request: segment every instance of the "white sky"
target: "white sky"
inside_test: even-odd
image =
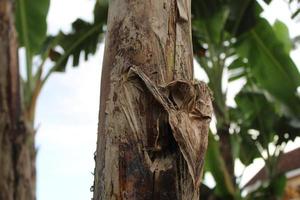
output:
[[[97,130],[100,86],[100,79],[103,50],[103,45],[100,45],[99,51],[87,62],[82,62],[80,66],[75,69],[68,67],[67,73],[61,74],[56,74],[51,77],[45,86],[38,101],[36,126],[38,126],[37,141],[38,152],[37,163],[37,200],[64,200],[68,199],[77,200],[84,200],[92,198],[92,194],[89,190],[94,178],[92,174],[94,167],[93,153],[96,147],[96,134]],[[92,12],[94,4],[94,0],[51,0],[50,9],[48,19],[48,32],[53,34],[57,33],[60,29],[66,31],[70,30],[70,24],[79,17],[88,20],[92,20]],[[282,0],[274,0],[269,10],[264,14],[272,23],[277,17],[289,26],[291,36],[300,35],[300,24],[296,24],[288,18],[290,14],[286,5]],[[244,182],[260,168],[264,163],[260,160],[256,160],[254,165],[247,170]],[[233,103],[232,97],[238,90],[240,83],[233,83],[229,88],[229,103]],[[299,51],[291,53],[298,66],[300,66],[300,60]],[[195,73],[198,78],[205,79],[201,74],[200,70],[196,68]],[[289,145],[289,149],[294,148],[295,145]],[[241,171],[242,167],[238,167],[237,172]],[[300,145],[300,140],[297,140],[296,144]],[[208,183],[213,184],[209,178]]]

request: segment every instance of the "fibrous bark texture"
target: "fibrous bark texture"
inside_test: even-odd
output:
[[[33,132],[28,129],[22,121],[21,114],[19,86],[19,77],[16,36],[13,24],[12,11],[12,4],[10,0],[0,0],[0,200],[31,200],[35,199],[35,153],[33,139]]]
[[[94,200],[126,199],[131,200],[199,200],[199,189],[204,158],[207,145],[207,138],[209,122],[211,118],[212,108],[211,99],[209,90],[205,84],[193,80],[193,56],[191,38],[190,0],[111,0],[109,6],[108,27],[102,75],[98,138],[96,157],[94,192]]]

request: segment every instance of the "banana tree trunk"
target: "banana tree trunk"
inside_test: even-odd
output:
[[[0,0],[0,200],[35,200],[35,153],[33,136],[33,132],[23,123],[20,98],[19,77],[16,35],[13,24],[12,11],[12,1],[8,0]]]
[[[211,99],[209,90],[205,84],[193,80],[193,58],[191,34],[190,0],[141,0],[137,1],[111,0],[109,7],[108,26],[102,74],[98,137],[96,156],[95,178],[94,183],[94,200],[126,199],[131,200],[198,200],[204,158],[207,146],[208,127],[211,118],[212,108]]]

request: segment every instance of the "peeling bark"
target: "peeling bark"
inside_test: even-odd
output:
[[[21,107],[19,85],[19,76],[17,52],[17,48],[16,35],[13,24],[12,11],[12,2],[9,0],[0,0],[0,200],[35,200],[35,154],[33,137],[33,133],[30,129],[26,127],[21,117],[22,114]]]
[[[193,81],[193,56],[191,38],[190,0],[134,0],[130,1],[116,0],[111,0],[109,7],[108,27],[102,75],[99,121],[94,190],[94,200],[126,199],[131,200],[198,200],[204,157],[207,146],[208,127],[211,118],[212,108],[210,93],[206,85],[202,82]]]

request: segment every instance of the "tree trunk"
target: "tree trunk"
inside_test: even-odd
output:
[[[12,2],[9,0],[0,0],[0,200],[35,200],[35,154],[33,132],[23,123],[20,98],[18,61],[16,35],[13,24],[12,7]]]
[[[98,138],[97,146],[94,188],[94,200],[126,199],[131,200],[199,200],[199,189],[202,173],[204,156],[206,151],[209,122],[211,118],[212,108],[209,90],[205,83],[193,81],[193,58],[191,34],[190,0],[134,0],[130,1],[118,0],[111,0],[109,6],[108,27],[102,75]]]

